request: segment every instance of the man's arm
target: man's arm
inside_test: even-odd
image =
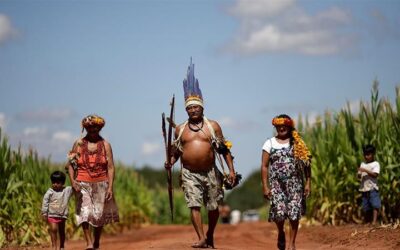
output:
[[[172,148],[171,150],[172,154],[170,160],[170,165],[168,166],[166,161],[164,166],[166,167],[164,168],[172,168],[172,167],[179,159],[182,153],[177,147],[174,142],[171,146]],[[176,140],[177,139],[179,135],[180,129],[184,129],[182,127],[182,125],[178,125],[175,130],[174,136],[174,140]]]
[[[171,165],[174,165],[179,159],[182,153],[179,148],[178,149],[174,142],[172,146],[173,147],[172,150]],[[174,139],[175,141],[178,137],[181,129],[183,129],[183,125],[179,125],[175,130]]]
[[[229,148],[222,153],[224,159],[229,169],[229,179],[231,183],[234,183],[236,177],[235,176],[235,171],[233,162],[233,158]],[[214,121],[211,121],[211,125],[212,125],[215,132],[215,135],[220,142],[222,143],[226,142],[225,141],[222,130],[218,123]]]
[[[174,147],[173,150],[173,154],[171,158],[171,167],[178,161],[182,153],[183,152],[178,151],[180,150]]]

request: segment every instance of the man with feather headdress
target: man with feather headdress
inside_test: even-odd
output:
[[[210,247],[214,248],[214,233],[219,217],[218,205],[223,201],[222,176],[215,163],[218,153],[222,155],[229,169],[229,173],[226,177],[230,183],[235,183],[235,172],[233,164],[233,158],[229,150],[231,146],[230,142],[225,140],[220,125],[215,121],[206,118],[203,113],[204,109],[203,99],[198,81],[194,75],[194,65],[191,60],[186,77],[183,82],[185,97],[185,106],[188,116],[188,120],[176,127],[175,136],[175,153],[172,157],[170,166],[165,167],[170,168],[180,158],[182,167],[181,170],[181,177],[182,185],[187,205],[191,212],[191,220],[199,240],[192,245],[193,248],[205,248]],[[205,234],[203,230],[201,214],[200,210],[203,204],[208,209],[208,229]]]

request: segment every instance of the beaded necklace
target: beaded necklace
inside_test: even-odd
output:
[[[85,138],[83,141],[82,153],[83,159],[83,164],[88,173],[91,177],[97,177],[101,175],[101,173],[98,173],[97,170],[101,169],[101,165],[100,164],[101,158],[104,154],[104,144],[102,140],[96,143],[97,149],[91,152],[88,148],[88,142]],[[92,154],[96,154],[95,161],[94,163],[90,163],[89,160],[89,155],[94,155]]]
[[[189,129],[193,131],[193,132],[197,132],[201,130],[203,128],[204,124],[204,120],[201,121],[201,126],[197,125],[199,124],[193,123],[192,123],[189,121],[188,125]],[[191,127],[193,126],[197,127],[195,128]]]

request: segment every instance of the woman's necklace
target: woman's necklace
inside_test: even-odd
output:
[[[201,130],[202,129],[204,125],[204,121],[203,120],[200,122],[201,124],[201,126],[198,125],[199,123],[193,123],[189,121],[188,125],[189,129],[193,131],[193,132],[197,132]]]
[[[93,167],[97,167],[97,165],[99,165],[101,155],[102,151],[101,147],[99,142],[96,142],[96,150],[92,151],[89,151],[88,146],[89,142],[86,140],[84,140],[83,153],[84,164],[88,170],[91,166],[90,165],[91,165],[89,161],[89,155],[91,155],[96,154],[95,161],[93,165],[92,165]]]

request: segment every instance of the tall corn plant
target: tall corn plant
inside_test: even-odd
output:
[[[0,248],[4,245],[6,241],[10,241],[14,238],[12,234],[15,226],[11,219],[12,217],[11,213],[16,204],[12,199],[13,197],[18,195],[18,193],[23,192],[23,182],[18,180],[14,174],[14,169],[16,168],[17,162],[11,161],[12,157],[12,151],[8,145],[7,138],[3,138],[0,130],[0,133],[0,197]]]
[[[49,176],[48,161],[43,160],[39,161],[37,155],[32,150],[24,157],[20,150],[15,151],[11,150],[8,144],[7,138],[3,138],[0,130],[0,225],[0,247],[6,244],[15,245],[26,245],[35,242],[41,242],[41,238],[46,238],[47,233],[45,229],[44,224],[40,219],[40,208],[43,191],[43,176]]]
[[[130,228],[139,226],[144,223],[149,223],[153,219],[155,211],[154,210],[154,202],[152,198],[153,196],[133,168],[128,168],[121,165],[123,164],[117,164],[114,188],[116,200],[119,209],[120,221],[118,230],[120,231],[124,228]]]
[[[173,213],[173,221],[171,221],[171,211],[169,205],[169,199],[168,194],[165,187],[157,187],[152,191],[154,192],[153,196],[155,205],[155,212],[156,212],[154,217],[153,222],[159,224],[186,224],[190,223],[190,213],[184,198],[184,195],[181,189],[175,188],[173,194],[173,200],[174,204]],[[206,221],[204,215],[204,209],[202,209],[203,221]]]
[[[316,123],[312,125],[300,122],[299,126],[304,127],[304,137],[311,149],[313,157],[312,169],[313,173],[313,194],[309,202],[308,216],[313,217],[324,223],[337,224],[348,222],[361,222],[362,216],[360,208],[360,195],[358,191],[359,181],[356,176],[357,170],[362,160],[362,146],[366,144],[374,144],[377,149],[376,160],[381,164],[381,171],[378,179],[382,201],[382,218],[386,221],[393,220],[398,206],[399,188],[398,177],[400,173],[400,148],[399,144],[400,138],[400,90],[396,87],[396,101],[394,106],[386,99],[379,97],[378,81],[375,81],[372,88],[370,102],[359,102],[360,110],[356,114],[350,109],[350,105],[336,114],[327,113],[323,116],[318,117]]]

